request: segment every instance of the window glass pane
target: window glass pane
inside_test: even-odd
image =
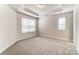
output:
[[[66,25],[65,24],[65,17],[62,17],[58,19],[58,29],[61,30],[65,30]]]
[[[30,20],[30,32],[35,31],[35,20]]]
[[[21,25],[22,23],[22,33],[32,32],[35,31],[35,20],[31,20],[26,18],[22,18],[21,23],[22,21]]]
[[[29,31],[29,22],[26,18],[22,18],[22,33],[30,32]]]

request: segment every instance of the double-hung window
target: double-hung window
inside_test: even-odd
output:
[[[21,20],[21,29],[22,33],[33,32],[35,31],[35,20],[30,19],[26,18],[23,17]]]
[[[64,17],[60,17],[58,20],[58,29],[61,30],[65,30],[66,28],[66,18]]]

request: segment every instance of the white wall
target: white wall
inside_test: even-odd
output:
[[[6,49],[14,43],[19,40],[25,39],[31,37],[33,37],[37,35],[37,20],[38,19],[34,18],[24,15],[17,13],[11,8],[7,5],[0,5],[0,53]],[[31,18],[32,19],[36,21],[36,31],[34,32],[28,33],[24,33],[26,34],[21,33],[21,17]]]
[[[34,18],[26,15],[20,14],[19,13],[17,19],[17,23],[18,27],[17,25],[18,31],[17,29],[18,33],[17,31],[18,35],[18,39],[20,40],[28,38],[37,36],[37,18]],[[21,31],[21,21],[22,17],[24,17],[28,19],[31,19],[36,21],[36,28],[35,32],[23,33]]]
[[[77,26],[76,30],[77,28],[76,36],[77,34],[76,38],[77,36],[76,43],[76,47],[79,54],[79,4],[78,7],[77,7],[75,12],[77,13],[75,14],[76,16],[75,15],[77,22],[76,26],[77,24]]]
[[[15,42],[17,41],[17,32],[16,29],[17,31],[16,22],[17,16],[16,18],[17,14],[8,6],[6,5],[0,5],[0,53],[4,50],[10,46]]]
[[[44,36],[47,37],[60,39],[69,41],[73,41],[73,12],[67,12],[69,13],[65,13],[53,15],[44,17],[41,17],[39,20],[39,32],[40,36]],[[64,17],[65,15],[66,19],[66,29],[67,30],[63,31],[58,30],[58,18],[60,17]]]

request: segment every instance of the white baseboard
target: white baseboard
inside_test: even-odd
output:
[[[30,36],[32,37],[29,37],[22,39],[17,40],[20,41],[33,38],[38,37],[36,36]]]
[[[0,51],[0,54],[11,46],[15,43],[17,42],[17,40],[13,42],[9,45]]]
[[[58,39],[60,40],[69,41],[67,42],[71,42],[74,43],[72,41],[67,39],[61,38],[52,37],[41,35],[39,36],[44,37],[45,37],[53,39],[54,38],[58,40]]]
[[[18,41],[24,40],[25,39],[29,39],[37,36],[32,36],[25,38],[21,39],[17,39],[17,40],[13,42],[9,45],[0,51],[0,53],[1,53],[11,46]]]
[[[11,46],[18,41],[21,41],[19,40],[21,39],[17,40],[13,42],[9,45],[0,51],[0,53],[1,53]],[[67,40],[54,37],[52,38],[47,36],[40,35],[38,36],[50,38],[53,39],[53,38],[58,39],[66,41],[69,41]],[[37,36],[31,36],[33,37],[29,37],[32,38]],[[28,39],[28,38],[27,37],[27,39]],[[79,51],[78,52],[79,54]]]

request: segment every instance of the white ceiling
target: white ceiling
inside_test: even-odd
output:
[[[10,5],[14,8],[20,10],[24,10],[25,12],[29,12],[30,13],[38,16],[39,14],[39,16],[44,15],[52,14],[56,12],[59,12],[65,10],[70,10],[71,9],[72,11],[75,6],[75,4],[46,4],[41,8],[40,8],[35,4],[13,4],[15,5]]]

